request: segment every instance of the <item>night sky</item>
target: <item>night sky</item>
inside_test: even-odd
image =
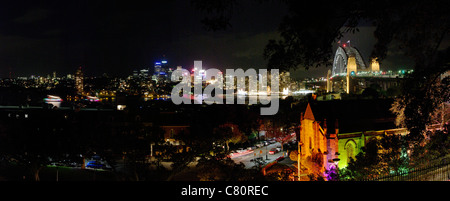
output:
[[[181,66],[190,69],[194,60],[203,60],[204,68],[265,68],[266,63],[262,56],[264,48],[269,39],[277,38],[277,27],[287,10],[284,5],[276,1],[270,1],[260,4],[254,1],[242,1],[236,9],[231,22],[232,26],[229,30],[216,32],[207,32],[200,21],[205,16],[190,4],[190,0],[158,1],[106,1],[78,0],[76,1],[58,1],[48,2],[32,1],[24,3],[18,1],[0,2],[0,77],[8,77],[10,69],[13,77],[36,75],[46,76],[54,71],[60,76],[75,72],[78,66],[82,66],[86,76],[96,76],[104,73],[115,76],[126,76],[131,74],[133,69],[152,68],[154,62],[165,56],[171,66]],[[343,41],[351,40],[351,44],[359,49],[367,60],[375,41],[373,37],[373,27],[363,24],[358,34],[345,36]],[[388,66],[392,69],[396,69],[403,65],[408,65],[412,68],[410,61],[396,56],[396,52],[391,52],[392,58],[388,57],[381,67]],[[317,76],[325,76],[327,69],[319,67],[308,70],[299,70],[292,74],[294,78]]]

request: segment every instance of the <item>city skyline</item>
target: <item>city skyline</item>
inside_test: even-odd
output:
[[[173,67],[180,66],[191,68],[193,60],[203,60],[207,67],[220,69],[233,68],[266,68],[267,61],[263,60],[263,50],[269,39],[279,38],[277,27],[281,20],[288,12],[285,5],[279,2],[242,2],[240,6],[233,14],[232,26],[229,30],[212,32],[205,29],[201,22],[204,15],[186,1],[130,5],[116,2],[92,3],[80,1],[64,5],[45,3],[28,4],[24,6],[12,3],[2,7],[0,18],[5,22],[0,33],[0,42],[4,45],[0,52],[0,78],[14,77],[51,74],[55,71],[64,74],[73,74],[80,65],[88,75],[99,76],[105,73],[114,76],[122,76],[135,69],[152,68],[155,61],[165,57]],[[376,40],[373,35],[374,27],[368,22],[360,21],[360,32],[345,35],[341,41],[351,41],[353,46],[357,46],[367,61]],[[411,66],[411,62],[397,51],[390,51],[386,59],[380,63],[387,69],[396,70],[405,66]],[[297,70],[290,71],[294,78],[299,78],[325,76],[329,67],[323,66],[306,70],[302,67]],[[18,12],[7,12],[12,9]],[[337,48],[336,42],[333,48]]]

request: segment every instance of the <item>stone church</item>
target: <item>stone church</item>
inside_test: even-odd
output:
[[[299,139],[301,176],[312,174],[321,174],[323,177],[326,171],[337,167],[341,169],[346,167],[350,159],[355,157],[370,140],[374,138],[380,138],[385,134],[407,134],[407,130],[403,128],[396,128],[394,124],[395,117],[389,110],[391,103],[389,100],[347,100],[345,101],[319,101],[308,103],[300,118],[300,135]]]

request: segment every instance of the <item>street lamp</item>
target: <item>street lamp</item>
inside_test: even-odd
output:
[[[301,146],[303,145],[299,140],[298,145],[298,151],[297,149],[298,153],[297,158],[298,174],[298,181],[301,181]]]
[[[265,145],[266,151],[266,160],[268,160],[268,154],[267,149],[267,145]]]

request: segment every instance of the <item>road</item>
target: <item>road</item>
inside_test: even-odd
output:
[[[245,168],[251,168],[256,165],[253,161],[249,161],[251,160],[258,157],[262,157],[266,163],[269,163],[275,160],[281,156],[283,156],[283,152],[279,152],[273,155],[268,154],[269,150],[271,149],[282,145],[278,142],[275,143],[255,149],[253,153],[250,153],[246,155],[230,158],[233,160],[237,163],[243,163],[245,166]],[[269,160],[266,160],[266,151],[267,153],[267,159]],[[286,152],[285,155],[286,157]]]

